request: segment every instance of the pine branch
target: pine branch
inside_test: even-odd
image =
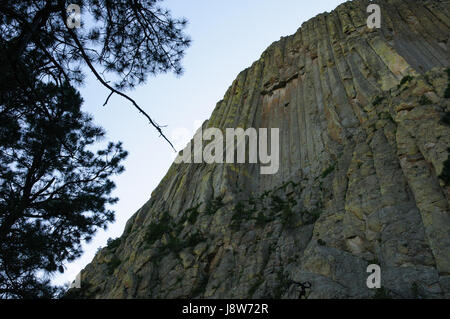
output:
[[[135,100],[126,94],[114,88],[105,81],[100,75],[93,65],[90,59],[86,53],[84,48],[74,31],[66,26],[68,32],[78,48],[83,58],[91,71],[100,83],[105,87],[111,92],[107,100],[104,105],[107,103],[111,95],[114,93],[123,97],[132,103],[135,108],[148,119],[149,122],[169,144],[176,153],[176,151],[173,145],[170,141],[164,134],[160,125],[156,124],[148,114],[139,106]],[[64,21],[66,21],[67,15],[65,10],[61,10],[61,14]]]

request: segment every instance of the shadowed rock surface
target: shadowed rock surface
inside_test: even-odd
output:
[[[290,280],[312,282],[309,298],[371,298],[381,293],[366,287],[366,266],[373,263],[381,265],[382,294],[397,298],[450,298],[450,221],[449,208],[450,188],[448,182],[450,135],[450,70],[450,1],[378,0],[382,10],[382,29],[369,29],[366,24],[368,0],[347,2],[330,13],[324,13],[304,23],[295,34],[273,43],[252,66],[240,73],[203,127],[280,128],[280,166],[277,175],[260,175],[260,164],[173,164],[146,204],[128,221],[123,235],[107,247],[103,248],[81,274],[82,289],[69,292],[78,298],[298,298],[299,292]]]

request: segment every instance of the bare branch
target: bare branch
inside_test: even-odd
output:
[[[110,96],[115,93],[123,97],[131,102],[135,108],[149,120],[149,122],[158,132],[169,144],[176,153],[176,150],[170,140],[166,137],[162,131],[161,126],[155,123],[152,119],[136,102],[136,101],[124,93],[119,91],[108,84],[100,75],[93,65],[90,59],[86,53],[84,48],[74,31],[66,26],[68,32],[74,41],[87,65],[99,82],[104,86],[111,91]],[[61,14],[64,21],[68,18],[65,10],[61,10]]]
[[[102,105],[105,106],[106,106],[111,96],[112,96],[114,92],[112,91],[111,91],[106,100],[104,104]]]

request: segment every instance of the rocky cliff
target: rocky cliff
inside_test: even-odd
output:
[[[380,296],[400,297],[450,298],[450,217],[449,212],[450,82],[450,1],[378,0],[382,13],[381,29],[368,29],[366,22],[368,1],[355,0],[341,5],[330,13],[324,13],[304,23],[296,33],[272,44],[252,66],[240,73],[202,128],[280,128],[280,167],[275,175],[261,175],[259,164],[173,164],[149,200],[128,222],[122,236],[101,250],[81,274],[82,290],[71,290],[79,298],[298,298],[298,292],[291,280],[312,282],[309,298],[368,298]],[[368,264],[378,264],[381,268],[381,289],[368,289],[366,284]]]

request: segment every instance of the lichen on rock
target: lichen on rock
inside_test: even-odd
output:
[[[450,111],[448,67],[450,63],[450,5],[448,1],[379,0],[384,20],[381,29],[369,30],[364,22],[368,0],[355,0],[341,5],[334,11],[322,14],[304,23],[295,34],[272,44],[252,66],[240,73],[204,126],[224,129],[229,127],[258,128],[276,127],[280,129],[280,169],[276,175],[260,175],[259,164],[173,164],[149,200],[128,222],[124,234],[113,249],[102,249],[81,274],[83,289],[78,292],[80,298],[299,298],[290,280],[312,282],[310,298],[365,298],[385,296],[396,298],[450,298],[450,188],[448,183],[450,128],[446,119]],[[383,290],[377,292],[366,287],[366,266],[372,263],[381,265]]]

